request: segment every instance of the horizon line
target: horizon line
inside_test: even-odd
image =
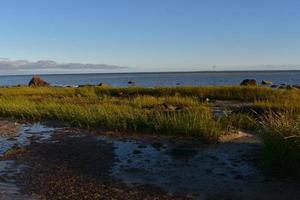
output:
[[[102,74],[146,74],[173,73],[220,73],[229,72],[233,73],[238,72],[236,73],[243,72],[296,72],[300,71],[300,69],[278,69],[274,70],[206,70],[200,71],[202,70],[192,71],[151,71],[131,72],[94,72],[78,73],[74,72],[68,73],[52,73],[28,74],[14,74],[0,75],[0,77],[11,76],[42,76],[61,75],[83,75]]]

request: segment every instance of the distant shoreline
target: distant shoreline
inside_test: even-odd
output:
[[[55,73],[43,74],[45,73],[38,74],[40,73],[32,74],[16,74],[0,75],[0,77],[19,76],[31,76],[35,75],[44,76],[48,76],[67,75],[108,75],[113,74],[111,75],[122,74],[120,75],[127,74],[177,74],[192,73],[190,74],[199,73],[259,73],[270,72],[274,73],[291,72],[300,72],[300,68],[299,70],[234,70],[206,71],[173,71],[153,72],[111,72],[91,73]]]

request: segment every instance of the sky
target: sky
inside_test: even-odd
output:
[[[233,70],[271,70],[300,69],[300,1],[291,0],[139,0],[0,0],[0,74],[20,74],[37,72],[41,73],[82,72],[169,71]]]

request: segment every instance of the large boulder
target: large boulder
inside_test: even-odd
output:
[[[240,84],[242,86],[257,86],[257,81],[254,79],[247,79],[243,80]]]
[[[28,85],[28,86],[35,87],[42,87],[49,86],[51,85],[47,82],[43,80],[39,77],[37,76],[33,76]]]

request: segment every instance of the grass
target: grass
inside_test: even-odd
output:
[[[138,87],[116,88],[111,87],[105,88],[99,87],[94,90],[98,95],[121,96],[151,95],[149,96],[185,96],[196,97],[201,100],[205,100],[207,98],[211,99],[226,100],[232,100],[245,101],[252,102],[262,100],[275,100],[280,97],[288,95],[289,96],[292,91],[282,90],[283,91],[275,90],[270,88],[262,87],[251,87],[229,86],[209,86],[203,87],[188,86],[184,87],[162,87],[150,88]],[[296,95],[300,94],[298,91],[292,93],[297,93]]]
[[[221,123],[224,129],[227,129],[228,131],[233,130],[237,130],[254,131],[258,129],[259,128],[258,124],[258,120],[257,117],[251,114],[239,113],[231,113],[225,116],[226,117],[221,118]]]
[[[204,87],[188,86],[183,87],[154,87],[150,88],[144,87],[91,87],[73,88],[51,87],[40,88],[22,87],[0,88],[0,95],[11,95],[15,96],[34,95],[40,95],[48,97],[74,96],[75,95],[87,97],[96,96],[132,97],[135,96],[151,96],[155,97],[170,96],[197,97],[200,101],[207,99],[205,98],[223,100],[234,100],[251,102],[260,101],[271,101],[271,102],[293,96],[294,98],[299,100],[300,90],[277,90],[265,87],[251,87],[229,86],[208,86]]]
[[[264,141],[263,162],[265,169],[271,172],[275,173],[279,175],[289,175],[296,176],[300,177],[300,119],[298,115],[294,116],[289,113],[270,113],[265,116],[261,124],[261,130],[263,137]]]
[[[166,95],[153,96],[136,94],[131,96],[116,96],[103,93],[99,93],[99,88],[95,87],[73,88],[57,88],[53,87],[41,88],[25,88],[6,88],[0,89],[0,115],[3,116],[22,119],[37,120],[55,119],[70,123],[72,126],[83,127],[92,127],[118,131],[128,131],[163,134],[176,135],[197,136],[209,140],[216,139],[222,132],[221,126],[219,121],[214,119],[209,109],[205,107],[197,97],[188,96]]]
[[[263,162],[265,169],[277,172],[288,172],[299,176],[300,162],[300,90],[296,89],[287,90],[274,89],[263,87],[217,86],[207,87],[156,87],[152,88],[132,87],[123,88],[105,87],[84,87],[78,88],[46,87],[40,88],[22,87],[0,88],[0,116],[31,120],[41,120],[54,119],[66,122],[73,126],[103,129],[117,131],[191,136],[200,137],[207,140],[215,140],[221,135],[232,130],[251,130],[261,133],[264,139]],[[215,100],[226,100],[251,103],[237,111],[229,113],[223,117],[214,117],[207,102],[207,98],[211,103]]]

